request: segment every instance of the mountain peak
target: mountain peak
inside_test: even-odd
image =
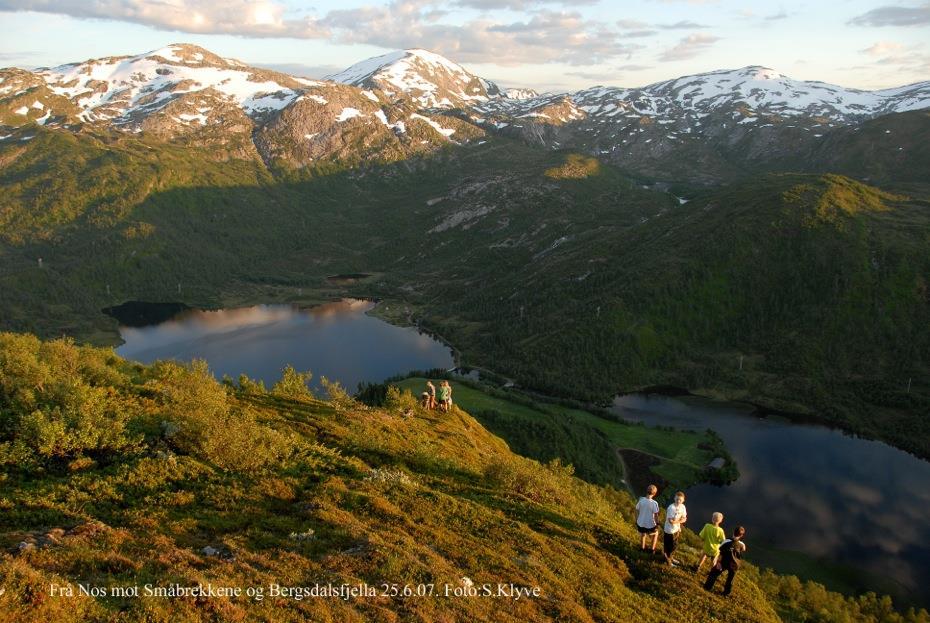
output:
[[[353,65],[341,72],[327,76],[327,79],[355,86],[380,89],[390,95],[403,94],[415,100],[420,106],[434,108],[450,108],[477,101],[485,101],[500,94],[500,89],[494,84],[470,73],[460,65],[439,54],[420,48],[412,48],[392,52],[367,59]]]

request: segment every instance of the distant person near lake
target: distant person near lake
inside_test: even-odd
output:
[[[436,393],[437,393],[435,384],[429,379],[426,384],[427,386],[427,391],[429,399],[426,408],[433,410],[437,408]]]
[[[745,530],[741,525],[734,529],[732,539],[725,540],[720,546],[718,559],[716,563],[711,569],[704,586],[705,590],[712,591],[717,580],[725,570],[727,575],[722,595],[727,596],[731,594],[734,578],[740,565],[742,555],[747,549],[745,544],[742,540],[745,535]]]
[[[663,545],[663,555],[670,566],[675,567],[679,565],[678,561],[673,556],[677,546],[677,542],[681,532],[681,527],[687,520],[687,510],[684,504],[685,498],[684,492],[678,491],[675,495],[674,502],[667,507],[666,514],[666,518],[664,526]]]
[[[658,543],[659,524],[658,526],[660,507],[654,498],[658,491],[655,485],[651,484],[647,487],[646,495],[638,500],[635,506],[637,517],[636,521],[638,530],[641,535],[641,551],[647,551],[647,540],[651,535],[652,539],[651,551],[654,555]]]
[[[450,411],[452,406],[452,388],[448,380],[444,380],[440,383],[439,392],[439,401],[440,409],[444,412]]]
[[[710,523],[705,524],[699,534],[702,542],[703,552],[702,556],[695,569],[695,573],[699,573],[701,568],[706,560],[710,559],[712,567],[716,564],[720,546],[726,539],[726,535],[721,525],[724,517],[722,513],[718,512],[713,512]]]

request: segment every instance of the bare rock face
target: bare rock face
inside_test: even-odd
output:
[[[40,76],[32,72],[16,68],[0,69],[0,125],[19,127],[34,123],[40,125],[56,125],[64,123],[75,122],[78,109],[68,99],[54,93]]]
[[[387,162],[404,158],[462,140],[469,140],[484,134],[481,130],[458,119],[438,114],[420,113],[412,101],[401,99],[393,99],[382,91],[357,88],[333,83],[321,83],[310,88],[258,131],[255,138],[256,145],[266,161],[293,167],[303,167],[322,160],[346,162],[380,161]]]

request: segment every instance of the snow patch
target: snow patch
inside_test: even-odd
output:
[[[419,119],[424,121],[430,125],[434,129],[439,133],[446,137],[450,137],[451,135],[455,133],[455,129],[444,128],[432,119],[416,113],[414,113],[409,117],[412,119]]]
[[[357,109],[350,107],[345,107],[336,119],[337,122],[344,122],[350,119],[363,116],[363,114]]]

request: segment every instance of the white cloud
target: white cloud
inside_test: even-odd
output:
[[[642,47],[621,40],[649,36],[649,32],[630,33],[621,37],[619,31],[608,23],[585,19],[579,13],[532,8],[544,4],[588,4],[597,0],[458,0],[459,4],[487,8],[530,8],[523,21],[503,21],[485,16],[462,23],[444,21],[449,4],[436,0],[396,0],[383,4],[332,10],[318,17],[294,16],[281,1],[265,0],[105,0],[0,0],[0,10],[25,10],[68,15],[77,18],[128,21],[160,29],[202,34],[229,34],[247,37],[273,37],[329,40],[338,43],[357,43],[389,48],[423,47],[463,62],[488,62],[508,64],[560,62],[577,65],[588,65],[631,54]]]
[[[423,47],[463,62],[508,64],[561,62],[579,65],[595,64],[605,59],[630,54],[640,47],[622,42],[618,33],[598,23],[586,20],[574,12],[536,11],[525,21],[503,23],[483,18],[458,25],[427,19],[424,14],[428,3],[406,0],[396,0],[386,6],[332,11],[322,22],[337,32],[336,41],[347,43],[366,43],[388,48]]]
[[[906,47],[898,42],[884,41],[880,41],[867,48],[860,51],[864,53],[873,56],[884,56],[890,54],[900,52]]]
[[[930,2],[917,6],[885,6],[874,9],[852,19],[849,23],[853,25],[881,27],[886,26],[915,26],[930,24]]]
[[[859,52],[872,57],[876,60],[871,61],[871,68],[877,69],[893,67],[896,73],[920,78],[930,74],[930,54],[925,53],[922,46],[918,44],[906,45],[892,41],[879,41]]]
[[[686,60],[696,56],[720,40],[720,38],[706,33],[697,33],[681,39],[678,44],[666,50],[660,55],[659,60],[664,62]]]
[[[226,0],[219,2],[207,0],[38,0],[0,0],[0,11],[33,11],[68,15],[78,18],[110,19],[137,23],[160,29],[202,34],[230,34],[254,37],[322,38],[329,34],[314,18],[286,18],[284,5],[268,0]]]

